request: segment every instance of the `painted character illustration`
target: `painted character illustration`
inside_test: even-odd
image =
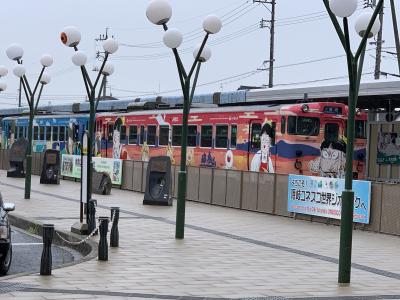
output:
[[[272,141],[274,134],[274,130],[270,122],[266,122],[261,129],[261,148],[254,156],[252,160],[250,170],[256,172],[261,172],[274,173],[274,168],[272,160],[270,154],[271,156],[270,150],[272,146]]]
[[[309,168],[311,172],[319,174],[319,176],[324,177],[339,178],[343,178],[345,173],[346,153],[346,144],[343,140],[336,141],[324,140],[321,145],[321,155],[315,159],[309,162]]]
[[[119,159],[121,154],[122,144],[121,146],[120,134],[121,136],[120,131],[122,124],[123,123],[121,118],[118,118],[115,122],[113,133],[113,158],[115,159]]]
[[[141,153],[141,160],[146,162],[149,161],[150,154],[149,153],[149,147],[145,141],[142,146]]]
[[[187,148],[186,162],[187,166],[194,166],[195,164],[195,157],[194,150],[193,148],[189,148],[188,150]]]
[[[232,169],[233,167],[234,156],[232,150],[228,150],[226,153],[225,158],[225,169]]]

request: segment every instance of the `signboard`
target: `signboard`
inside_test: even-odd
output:
[[[342,193],[344,189],[344,179],[311,176],[293,175],[289,175],[288,182],[288,211],[291,212],[319,216],[336,219],[341,219],[341,211]],[[353,180],[353,191],[355,192],[354,211],[353,221],[360,223],[369,224],[370,208],[371,182],[358,180]]]
[[[92,158],[94,169],[99,172],[107,172],[109,175],[113,184],[120,185],[122,184],[122,160],[118,159],[105,158],[97,157]],[[81,170],[81,155],[74,155],[62,154],[61,171],[61,175],[67,177],[80,178]]]
[[[400,133],[387,133],[379,132],[378,138],[377,153],[377,164],[400,164]]]

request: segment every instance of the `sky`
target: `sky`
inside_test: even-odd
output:
[[[10,73],[4,78],[9,88],[0,94],[0,107],[17,107],[19,81],[11,72],[16,63],[7,58],[5,51],[9,44],[18,43],[24,47],[24,62],[30,84],[34,86],[41,68],[40,59],[43,54],[51,54],[54,58],[54,63],[47,71],[52,77],[51,83],[44,88],[41,104],[71,103],[85,100],[86,94],[80,69],[72,64],[73,49],[64,46],[60,41],[60,34],[65,26],[73,25],[81,29],[82,39],[78,48],[86,53],[89,59],[86,66],[92,79],[97,75],[92,69],[101,64],[96,58],[96,51],[102,51],[101,43],[94,40],[107,29],[121,43],[118,52],[112,55],[110,61],[115,65],[115,72],[109,79],[108,94],[121,99],[133,99],[147,95],[181,95],[180,86],[172,51],[162,44],[163,28],[149,22],[145,14],[149,0],[56,0],[8,0],[3,3],[2,25],[0,29],[0,65],[5,65]],[[234,91],[241,85],[260,86],[268,83],[268,72],[259,70],[265,68],[262,63],[269,59],[269,28],[259,28],[261,18],[270,19],[269,7],[249,0],[171,0],[173,15],[168,24],[169,28],[177,28],[183,33],[184,41],[179,50],[185,66],[188,70],[193,62],[192,50],[203,39],[202,22],[207,15],[214,14],[222,18],[223,28],[218,34],[211,35],[207,44],[212,49],[212,57],[201,69],[196,93],[206,93]],[[292,0],[276,0],[275,61],[274,86],[329,84],[333,82],[346,82],[347,69],[344,51],[321,0],[296,1]],[[384,50],[395,52],[389,0],[386,4],[383,26]],[[375,63],[375,45],[368,45],[362,80],[372,81]],[[396,57],[384,51],[380,70],[390,73],[399,73]],[[352,45],[355,52],[361,39],[354,32],[354,23],[358,15],[364,11],[363,6],[364,0],[359,0],[358,10],[349,19]],[[400,1],[395,1],[397,15],[400,21]],[[23,96],[23,105],[27,104]]]

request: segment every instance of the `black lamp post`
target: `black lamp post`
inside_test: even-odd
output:
[[[345,189],[342,194],[341,222],[340,243],[338,284],[349,284],[351,275],[352,232],[353,228],[354,196],[354,191],[352,190],[353,168],[355,117],[359,88],[362,72],[366,45],[367,39],[372,37],[377,34],[380,28],[380,21],[376,18],[383,4],[383,0],[380,0],[373,13],[364,13],[359,16],[355,24],[356,32],[363,38],[354,56],[351,49],[348,25],[348,18],[354,13],[357,8],[357,0],[323,0],[325,6],[347,56],[347,63],[349,78],[348,116],[347,129],[347,140],[346,159],[345,182]],[[343,31],[338,21],[337,17],[343,18]]]
[[[6,53],[9,59],[16,61],[18,64],[13,70],[14,75],[20,78],[29,106],[29,115],[28,138],[28,147],[26,155],[26,165],[25,188],[25,199],[30,199],[31,185],[32,154],[33,125],[34,116],[35,116],[44,85],[48,84],[52,78],[45,72],[45,69],[53,64],[53,58],[49,55],[43,55],[40,61],[42,65],[42,68],[33,90],[31,88],[25,74],[26,70],[22,64],[23,48],[17,44],[12,44],[7,48]],[[35,97],[39,87],[40,84],[39,94]]]
[[[176,62],[184,100],[183,106],[182,129],[181,154],[180,167],[178,179],[178,196],[177,201],[176,230],[175,237],[178,239],[184,239],[185,209],[187,182],[186,153],[187,153],[188,118],[193,97],[197,82],[198,77],[202,63],[207,61],[211,56],[211,50],[205,46],[210,34],[214,34],[220,31],[222,24],[220,20],[217,16],[211,15],[205,18],[203,22],[203,28],[206,34],[202,42],[194,51],[194,57],[195,59],[189,72],[186,72],[177,49],[181,45],[183,38],[182,34],[176,29],[168,29],[167,24],[172,15],[172,8],[168,0],[151,0],[147,8],[146,14],[150,22],[156,25],[162,25],[165,32],[163,40],[167,47],[172,49]],[[191,83],[193,74],[195,75]]]
[[[67,26],[63,31],[60,36],[63,44],[74,49],[75,53],[72,57],[72,61],[76,66],[80,67],[86,90],[90,108],[89,120],[88,125],[89,125],[87,137],[87,143],[88,147],[87,152],[87,162],[86,166],[87,170],[86,187],[86,206],[92,195],[92,158],[94,150],[95,130],[95,117],[104,83],[105,83],[104,77],[111,75],[114,71],[113,65],[107,62],[109,55],[115,53],[118,49],[119,46],[117,41],[113,38],[109,38],[103,42],[103,48],[105,52],[105,56],[94,83],[92,83],[85,66],[87,59],[87,55],[83,52],[78,50],[78,45],[81,39],[81,35],[78,29],[72,26]],[[100,83],[98,94],[96,99],[96,89]],[[99,81],[102,74],[103,76],[103,80]],[[80,180],[84,181],[84,177]]]

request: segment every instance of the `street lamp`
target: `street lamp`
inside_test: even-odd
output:
[[[15,60],[18,64],[13,70],[14,75],[20,79],[28,102],[30,114],[29,115],[28,140],[28,147],[26,157],[26,165],[25,188],[25,199],[30,199],[31,185],[32,154],[33,121],[40,99],[44,85],[48,84],[50,81],[50,76],[45,71],[45,69],[51,66],[54,61],[52,55],[45,54],[41,57],[40,61],[42,68],[35,85],[34,89],[32,91],[26,76],[26,70],[22,63],[22,59],[24,52],[22,47],[17,44],[11,44],[6,50],[6,54],[10,60]],[[38,95],[35,100],[35,96],[40,83],[40,89]]]
[[[119,44],[114,38],[109,38],[103,42],[103,48],[105,52],[105,56],[94,83],[92,83],[85,66],[87,61],[87,57],[85,53],[81,51],[79,51],[77,47],[81,39],[81,32],[75,27],[69,26],[64,28],[60,36],[62,43],[68,47],[74,48],[75,52],[72,57],[73,64],[80,67],[86,90],[89,101],[90,110],[89,119],[89,126],[87,136],[87,143],[88,147],[87,151],[86,170],[87,174],[86,189],[86,206],[92,195],[92,158],[94,146],[95,116],[100,98],[100,94],[105,83],[105,78],[113,73],[114,67],[107,62],[109,55],[114,53],[118,50]],[[101,75],[103,75],[103,79],[101,83],[97,98],[96,97],[96,88],[98,85]],[[83,182],[84,178],[80,180]]]
[[[177,49],[183,41],[183,37],[179,30],[167,27],[167,23],[170,19],[172,15],[172,8],[168,0],[151,0],[147,8],[146,13],[148,20],[156,25],[162,25],[165,32],[163,39],[164,43],[167,47],[172,49],[176,62],[182,91],[184,100],[183,107],[182,130],[181,152],[180,169],[178,179],[178,192],[177,203],[176,228],[175,237],[178,239],[184,239],[185,210],[186,188],[187,183],[186,180],[187,175],[186,166],[187,138],[188,134],[188,117],[202,62],[203,63],[210,59],[211,55],[211,50],[205,46],[210,34],[218,33],[222,27],[222,23],[218,17],[213,15],[207,16],[203,22],[203,28],[206,33],[201,44],[195,50],[193,54],[195,59],[189,72],[187,73],[183,65]],[[192,76],[195,70],[196,71],[191,88],[191,82]]]
[[[0,92],[5,91],[7,87],[7,86],[6,82],[1,79],[1,78],[6,76],[8,73],[8,69],[4,66],[0,66]]]
[[[357,10],[357,0],[323,0],[325,6],[332,22],[336,30],[343,47],[346,53],[349,78],[348,117],[347,128],[347,144],[346,159],[345,182],[345,189],[342,194],[341,220],[340,243],[338,284],[349,284],[351,275],[352,232],[354,204],[354,191],[352,190],[354,139],[355,115],[360,83],[362,72],[366,45],[367,39],[372,37],[377,34],[381,26],[377,16],[383,5],[383,0],[380,0],[373,13],[364,13],[359,16],[355,24],[355,30],[362,38],[361,42],[355,54],[354,55],[351,49],[348,25],[348,18]],[[343,31],[338,21],[337,17],[343,18]]]

